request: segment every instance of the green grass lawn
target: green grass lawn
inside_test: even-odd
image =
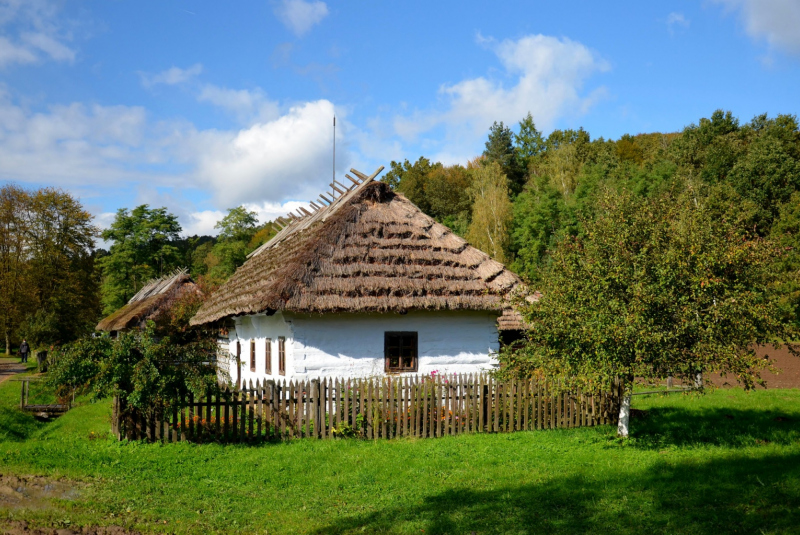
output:
[[[800,533],[800,390],[774,390],[746,393],[740,390],[720,390],[702,397],[679,394],[634,397],[634,408],[650,410],[647,416],[633,420],[633,438],[620,442],[610,427],[374,442],[354,440],[328,441],[305,440],[260,446],[120,443],[109,438],[110,403],[86,404],[49,423],[41,423],[15,409],[19,384],[0,385],[0,474],[40,475],[73,481],[81,494],[77,501],[56,500],[48,507],[0,510],[0,521],[25,519],[35,525],[120,525],[145,532],[348,533],[664,533]]]

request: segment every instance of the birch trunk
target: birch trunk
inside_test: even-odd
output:
[[[621,401],[618,423],[618,437],[628,437],[629,433],[630,413],[631,397],[630,393],[626,392]]]
[[[694,385],[696,389],[701,389],[703,386],[703,376],[702,372],[697,372],[695,376],[695,378]]]

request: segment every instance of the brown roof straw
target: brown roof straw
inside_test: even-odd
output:
[[[151,280],[124,306],[99,322],[95,329],[102,331],[120,331],[132,328],[137,326],[147,319],[155,319],[172,301],[175,296],[189,290],[200,291],[185,269],[176,271],[162,277]]]
[[[254,252],[226,283],[206,301],[192,320],[191,324],[203,324],[233,316],[280,311],[303,313],[380,312],[412,310],[486,310],[501,313],[505,296],[521,283],[517,276],[422,212],[402,195],[392,191],[388,185],[365,176],[352,170],[363,182],[354,186],[320,211],[293,222],[266,244]]]

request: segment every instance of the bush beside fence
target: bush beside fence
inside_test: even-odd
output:
[[[114,399],[112,425],[113,431],[119,439],[144,439],[149,441],[244,442],[311,437],[322,439],[352,436],[372,439],[402,437],[436,437],[467,433],[566,428],[616,423],[619,407],[619,390],[590,395],[579,392],[552,394],[547,382],[534,380],[498,381],[488,374],[471,375],[394,377],[257,382],[241,389],[214,388],[197,400],[191,392],[178,395],[170,408],[154,407],[147,411],[139,411],[123,406],[119,399]]]

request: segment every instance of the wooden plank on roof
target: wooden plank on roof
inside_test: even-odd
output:
[[[302,207],[300,207],[299,210],[300,210],[305,214],[308,216],[310,216],[313,214],[306,209]]]
[[[350,171],[363,181],[368,179],[368,176],[353,168],[351,168]],[[381,169],[383,168],[382,166]]]
[[[360,185],[360,182],[350,176],[351,175],[345,174],[346,179],[347,178],[357,186]]]
[[[335,183],[330,183],[330,186],[341,195],[343,195],[347,192],[336,187]]]

